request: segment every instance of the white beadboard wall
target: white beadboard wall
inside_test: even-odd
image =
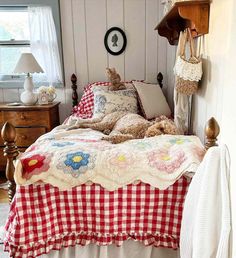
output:
[[[161,71],[166,79],[167,55],[166,48],[167,44],[165,39],[158,36],[158,33],[154,29],[162,15],[162,6],[160,0],[60,0],[61,10],[61,17],[63,48],[63,54],[65,73],[65,88],[57,90],[58,96],[57,100],[61,101],[60,110],[60,117],[62,122],[70,113],[71,109],[71,87],[70,77],[73,72],[78,76],[78,91],[80,98],[82,92],[83,86],[89,82],[107,80],[105,72],[105,67],[115,67],[120,74],[122,79],[126,80],[137,79],[143,79],[149,82],[156,82],[156,74]],[[127,46],[125,52],[118,56],[113,56],[108,54],[104,46],[104,35],[109,28],[115,26],[120,27],[125,31],[127,39]],[[17,89],[0,89],[0,101],[19,101],[21,90]],[[165,84],[164,91],[167,92]]]

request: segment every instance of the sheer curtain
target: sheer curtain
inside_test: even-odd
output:
[[[53,18],[51,7],[47,6],[29,6],[28,9],[29,17],[30,39],[31,51],[43,69],[45,73],[46,77],[46,81],[51,85],[55,85],[57,83],[62,83],[62,72],[59,51],[56,30]]]

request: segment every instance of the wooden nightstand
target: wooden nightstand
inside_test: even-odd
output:
[[[59,112],[58,107],[60,103],[56,102],[51,104],[45,105],[23,106],[9,106],[5,103],[0,103],[0,130],[5,122],[7,121],[11,123],[16,127],[16,131],[17,135],[16,144],[19,148],[20,151],[24,151],[28,147],[40,136],[45,133],[48,132],[58,125],[59,125]],[[3,150],[4,146],[2,138],[0,136],[0,171],[5,171],[6,160],[3,154]]]

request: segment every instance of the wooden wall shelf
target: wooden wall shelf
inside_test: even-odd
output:
[[[208,33],[209,27],[210,0],[197,0],[193,1],[176,2],[167,14],[163,18],[154,30],[158,30],[159,35],[166,37],[171,45],[176,45],[178,42],[180,31],[182,31],[187,27],[191,28],[192,33],[194,37],[200,36]]]

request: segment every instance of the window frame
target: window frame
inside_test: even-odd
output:
[[[12,11],[17,10],[26,8],[26,11],[29,6],[39,5],[44,6],[49,6],[52,8],[52,12],[56,28],[57,36],[59,51],[61,62],[62,73],[63,79],[62,83],[54,84],[55,87],[59,88],[63,88],[65,84],[64,64],[63,55],[62,34],[61,24],[60,5],[60,1],[58,0],[49,0],[51,1],[45,0],[0,0],[0,6],[1,10],[9,10],[9,7]],[[9,89],[13,88],[22,89],[23,87],[24,80],[25,76],[23,75],[13,74],[11,80],[10,80],[0,81],[0,90],[1,88],[5,89]],[[42,86],[40,85],[45,85],[45,81],[41,82],[43,83],[34,83],[35,87]],[[18,79],[16,80],[12,80],[13,79]]]
[[[13,74],[2,74],[0,78],[0,88],[3,87],[5,88],[6,87],[10,84],[14,87],[21,87],[22,83],[23,82],[24,82],[25,75]],[[30,40],[18,40],[13,39],[9,40],[0,40],[0,46],[1,48],[8,47],[30,47]],[[0,14],[5,11],[6,12],[27,12],[27,6],[0,6]],[[3,80],[1,79],[6,78]]]

